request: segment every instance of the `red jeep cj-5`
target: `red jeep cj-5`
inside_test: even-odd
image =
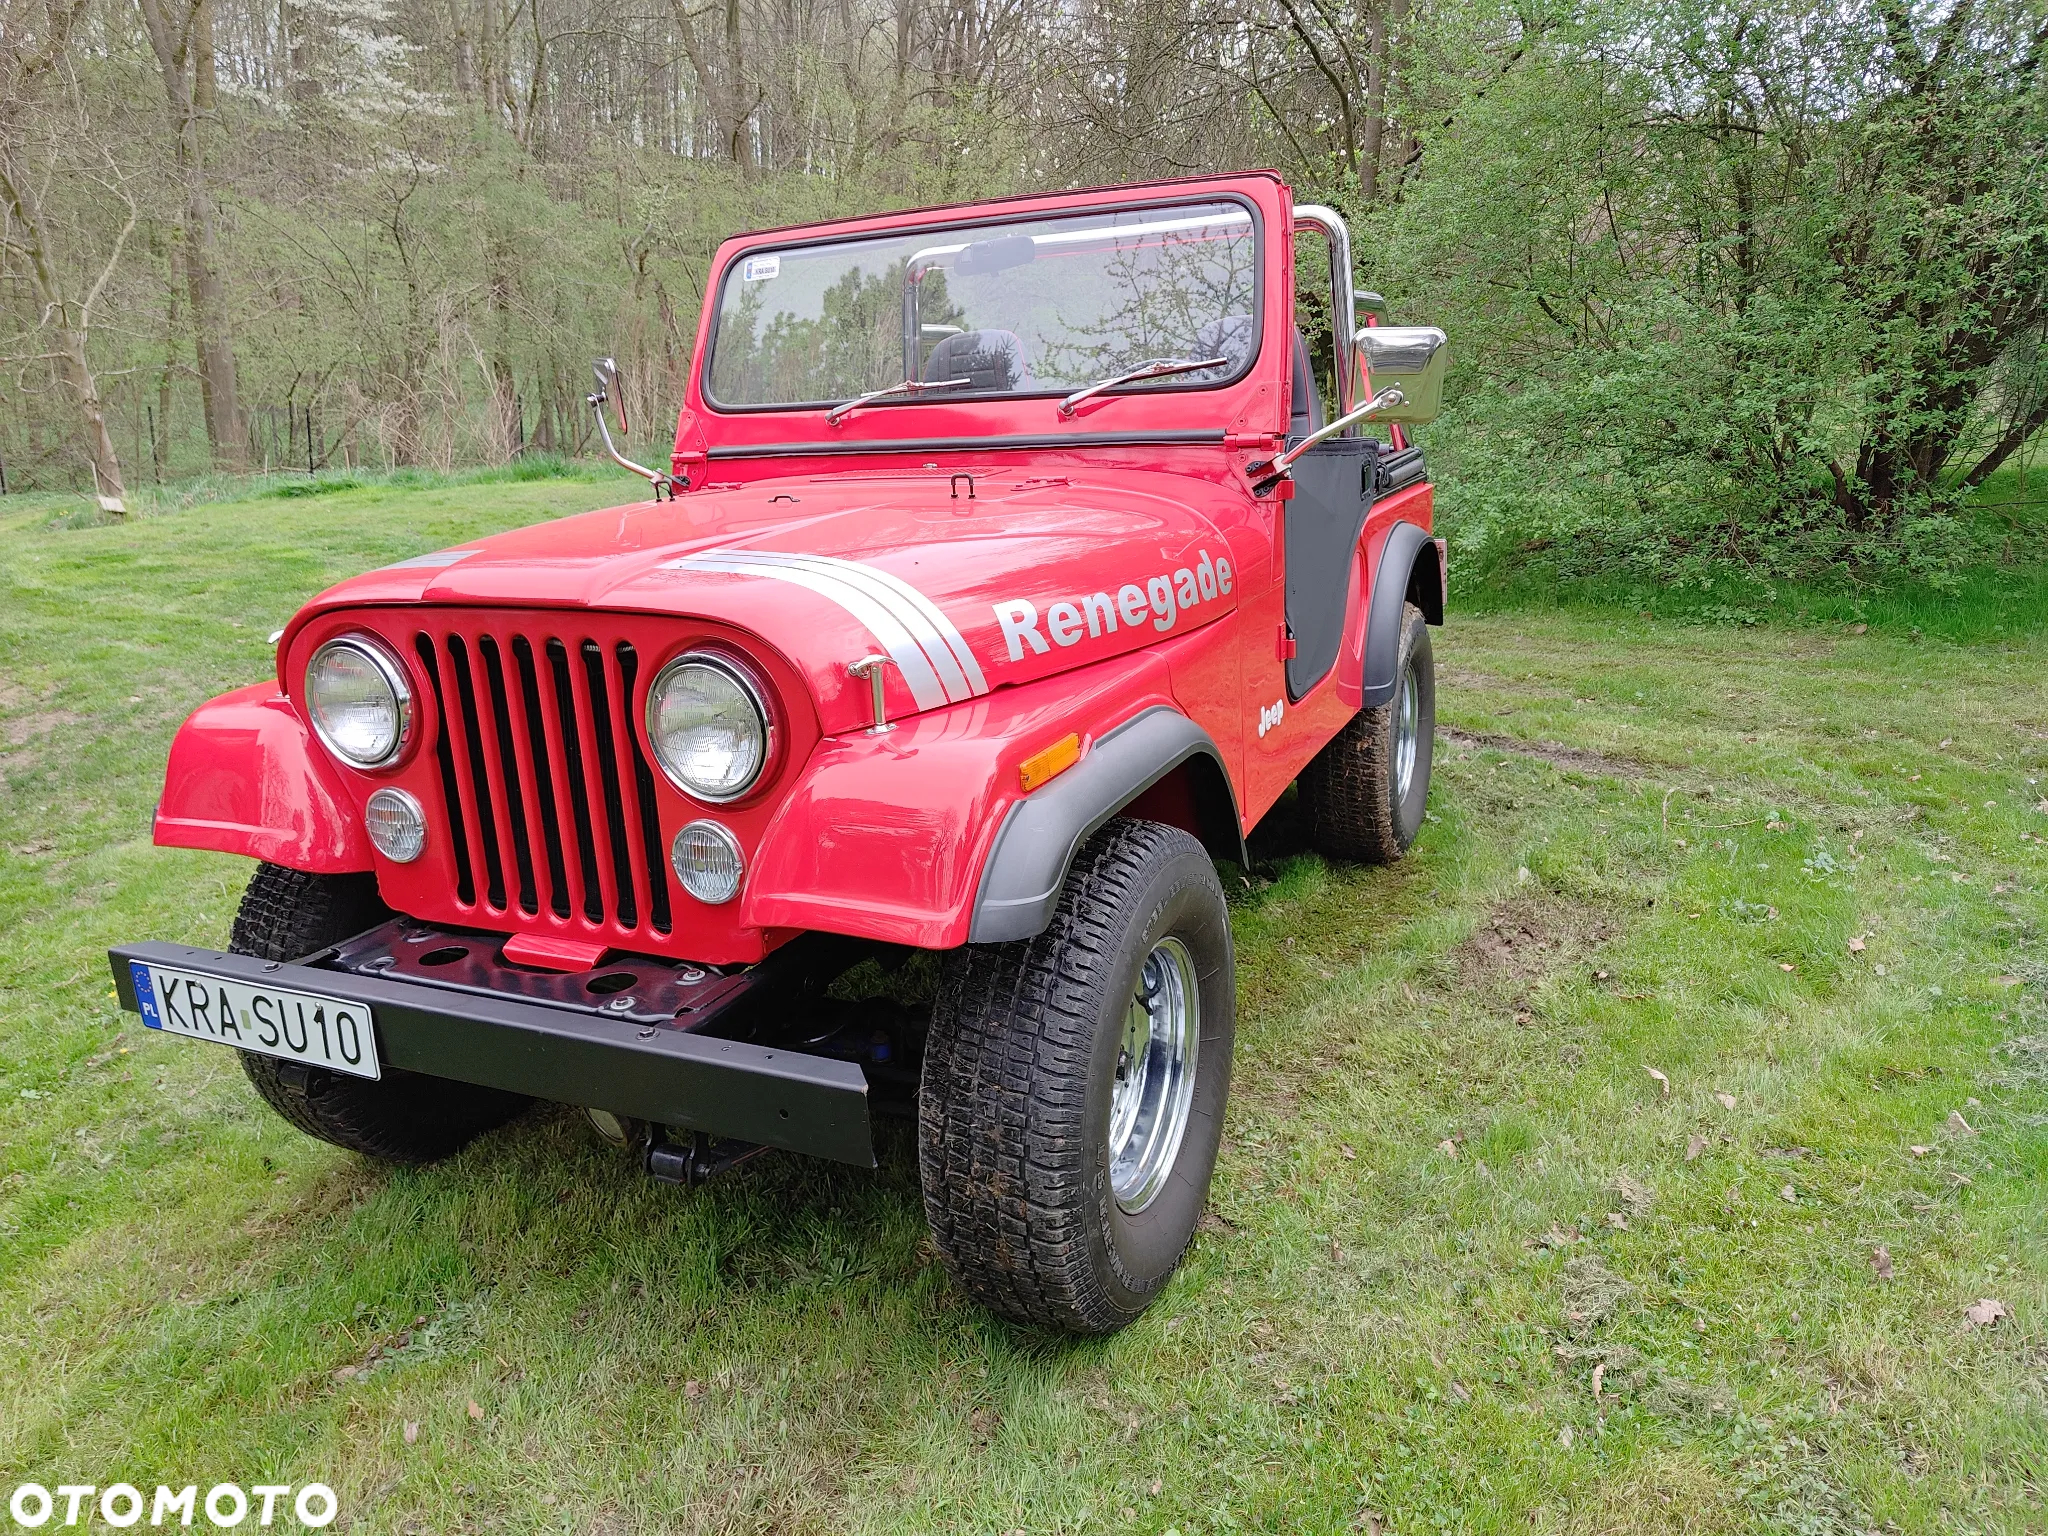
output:
[[[1442,622],[1446,574],[1422,458],[1399,427],[1434,414],[1446,358],[1441,331],[1378,324],[1380,301],[1355,289],[1345,224],[1265,173],[975,204],[731,239],[718,251],[668,473],[641,468],[654,499],[486,538],[358,576],[309,601],[278,637],[276,677],[202,706],[174,740],[154,839],[260,859],[225,953],[143,942],[111,952],[121,1001],[150,1027],[234,1046],[262,1097],[304,1132],[381,1159],[439,1158],[537,1098],[578,1105],[660,1177],[691,1181],[765,1146],[873,1166],[873,1113],[915,1114],[924,1200],[940,1251],[964,1289],[1006,1317],[1092,1332],[1124,1325],[1166,1284],[1196,1228],[1219,1145],[1234,1049],[1233,943],[1215,860],[1244,860],[1246,835],[1294,783],[1312,845],[1336,859],[1396,860],[1422,824],[1434,725],[1430,625]],[[897,966],[918,949],[937,957],[930,1015],[844,1000],[861,961]],[[593,406],[617,405],[617,369],[603,361]]]

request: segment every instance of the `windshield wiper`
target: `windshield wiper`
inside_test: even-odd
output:
[[[1130,371],[1096,382],[1068,395],[1059,403],[1058,410],[1061,417],[1070,418],[1074,416],[1080,404],[1088,399],[1136,382],[1214,367],[1226,366],[1230,360],[1224,356],[1201,360],[1168,358],[1155,358]]]
[[[914,395],[930,391],[967,385],[973,381],[968,377],[956,377],[951,379],[928,381],[908,379],[864,394],[836,405],[827,412],[826,421],[828,426],[836,426],[849,413],[868,404],[881,401],[896,395]]]

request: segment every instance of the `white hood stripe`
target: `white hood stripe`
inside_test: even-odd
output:
[[[964,640],[943,613],[919,592],[891,574],[865,564],[822,556],[765,551],[730,549],[713,552],[722,560],[750,562],[765,567],[808,570],[818,575],[843,580],[887,607],[919,642],[952,702],[960,702],[989,691],[985,680]]]
[[[923,648],[891,610],[859,588],[835,576],[793,566],[771,565],[749,560],[728,558],[731,552],[719,551],[671,562],[675,568],[779,579],[805,588],[839,605],[866,627],[894,661],[919,710],[932,710],[951,702]]]
[[[839,604],[870,630],[896,663],[921,710],[961,701],[989,692],[989,684],[963,636],[935,603],[897,576],[869,565],[832,557],[728,547],[669,562],[672,567],[779,578],[800,585]]]
[[[989,686],[970,647],[951,621],[933,601],[915,587],[892,573],[873,566],[845,561],[836,561],[832,563],[853,568],[896,592],[927,619],[956,662],[971,697],[989,692]]]

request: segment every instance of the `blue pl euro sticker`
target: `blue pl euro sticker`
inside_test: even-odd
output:
[[[163,1026],[148,967],[143,962],[131,960],[130,965],[134,988],[142,1021],[147,1028],[161,1030]]]

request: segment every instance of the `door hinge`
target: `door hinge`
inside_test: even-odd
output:
[[[1275,434],[1268,432],[1225,432],[1224,443],[1227,449],[1267,449],[1273,447],[1278,440]]]
[[[1283,623],[1278,627],[1277,658],[1283,661],[1293,659],[1297,654],[1297,642],[1290,634],[1287,626]]]

